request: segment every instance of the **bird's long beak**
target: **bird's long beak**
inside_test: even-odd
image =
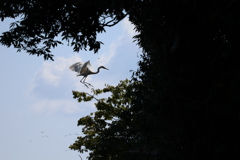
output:
[[[105,67],[106,70],[110,70],[109,69]]]

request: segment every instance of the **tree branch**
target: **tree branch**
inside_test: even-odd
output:
[[[121,20],[124,19],[128,14],[126,14],[122,18],[116,21],[117,18],[115,17],[115,18],[104,24],[103,24],[103,26],[111,27],[117,24],[117,23],[119,23]],[[110,24],[110,23],[114,22],[113,24]],[[115,20],[116,22],[114,22]]]
[[[98,101],[100,100],[96,98],[92,95],[88,93],[85,93],[92,97],[96,100]]]

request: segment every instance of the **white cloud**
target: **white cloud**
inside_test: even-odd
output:
[[[116,54],[119,47],[123,46],[123,44],[130,43],[133,41],[132,38],[133,36],[137,34],[138,33],[134,31],[134,25],[127,19],[129,18],[125,18],[122,22],[121,26],[122,30],[123,31],[121,36],[119,36],[116,40],[112,42],[109,48],[109,51],[100,56],[98,63],[100,67],[100,65],[107,65]]]
[[[122,27],[126,35],[127,35],[131,38],[138,33],[134,30],[134,25],[127,19],[129,18],[125,18],[122,23]]]
[[[82,61],[79,55],[75,54],[72,56],[67,58],[61,57],[56,57],[54,62],[47,61],[43,62],[43,63],[41,67],[34,75],[31,81],[30,81],[28,89],[26,95],[29,96],[35,96],[40,93],[38,92],[45,89],[50,89],[52,90],[61,88],[64,85],[72,84],[75,77],[76,79],[76,73],[75,73],[70,70],[69,71],[69,66],[79,61]]]
[[[82,61],[77,54],[73,56],[68,58],[61,57],[57,57],[55,61],[53,62],[44,62],[42,68],[38,72],[36,76],[37,77],[41,79],[46,83],[50,85],[55,86],[55,87],[59,85],[60,81],[62,80],[64,75],[68,72],[69,72],[69,67],[70,65],[79,61]]]
[[[117,48],[121,45],[121,41],[117,40],[115,41],[110,45],[109,50],[108,52],[103,54],[99,57],[98,66],[106,66],[116,54],[116,52]]]

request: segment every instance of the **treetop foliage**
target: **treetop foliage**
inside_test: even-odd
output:
[[[97,111],[79,119],[78,125],[83,126],[82,131],[85,135],[77,138],[79,139],[76,142],[69,147],[82,153],[87,151],[91,152],[90,153],[89,159],[95,160],[120,159],[126,159],[125,155],[129,155],[129,151],[133,150],[135,146],[138,142],[140,132],[138,132],[139,128],[136,120],[139,118],[140,114],[133,110],[137,108],[132,105],[132,101],[136,100],[135,94],[134,94],[136,86],[142,85],[140,82],[131,82],[128,80],[121,81],[117,86],[111,86],[107,84],[105,88],[101,89],[92,90],[93,95],[83,92],[73,91],[73,98],[77,99],[80,102],[84,101],[85,102],[90,101],[94,99],[97,101],[95,104]],[[111,93],[111,96],[106,98],[98,99],[95,97],[104,93]]]
[[[57,2],[53,0],[48,0],[48,4],[43,0],[2,0],[0,3],[0,17],[3,22],[5,18],[13,18],[18,20],[10,25],[9,31],[3,33],[0,37],[0,43],[8,47],[12,46],[20,51],[24,50],[30,54],[43,55],[45,59],[53,59],[53,55],[50,54],[52,49],[66,40],[71,47],[73,47],[73,51],[78,52],[83,49],[88,49],[96,53],[100,48],[103,43],[97,39],[97,34],[104,32],[106,27],[112,27],[128,15],[130,21],[136,26],[136,30],[141,33],[135,37],[139,44],[145,51],[149,51],[149,47],[154,46],[157,41],[153,42],[145,36],[150,35],[153,41],[157,38],[159,42],[171,40],[172,34],[182,34],[184,32],[191,32],[197,36],[208,34],[211,38],[215,36],[226,42],[222,36],[227,34],[228,44],[231,39],[236,39],[237,37],[231,34],[231,38],[226,32],[236,32],[240,25],[234,20],[239,14],[238,6],[238,1],[214,1],[208,2],[196,0],[185,0],[181,1],[171,0],[85,0],[68,0],[70,1],[60,0]],[[165,31],[169,32],[168,36],[160,34]],[[160,31],[156,35],[156,28]],[[196,38],[191,40],[195,42]],[[158,15],[157,19],[154,15]],[[228,26],[236,26],[230,28]],[[57,40],[59,36],[61,40]],[[163,38],[159,39],[160,35]]]
[[[18,51],[24,50],[30,54],[43,55],[45,59],[52,59],[53,55],[50,54],[51,49],[55,47],[59,44],[63,44],[62,42],[56,39],[59,35],[62,40],[66,40],[72,46],[74,51],[78,52],[83,49],[87,49],[92,50],[96,53],[100,48],[102,42],[97,40],[97,33],[105,32],[105,27],[110,27],[114,25],[124,18],[127,14],[120,6],[118,1],[102,0],[98,1],[94,0],[81,0],[77,1],[73,0],[66,1],[62,0],[58,1],[50,0],[48,2],[41,0],[17,0],[13,1],[3,0],[0,3],[0,17],[3,22],[5,18],[16,18],[20,20],[11,23],[9,31],[3,33],[0,38],[0,43],[8,47],[13,46],[18,49]]]

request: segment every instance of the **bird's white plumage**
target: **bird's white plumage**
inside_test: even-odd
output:
[[[75,72],[81,73],[80,72],[82,68],[83,64],[84,63],[79,62],[78,62],[74,64],[69,67],[69,69]]]

